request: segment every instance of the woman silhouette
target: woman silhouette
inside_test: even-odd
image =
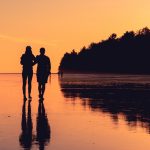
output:
[[[23,84],[22,88],[24,97],[24,100],[28,99],[26,97],[26,83],[28,79],[28,95],[29,99],[33,98],[31,96],[31,85],[33,73],[33,66],[35,59],[35,57],[32,53],[31,46],[27,46],[26,49],[25,54],[22,55],[21,60],[20,62],[23,67],[22,76],[23,80]]]

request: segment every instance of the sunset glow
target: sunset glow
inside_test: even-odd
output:
[[[46,54],[51,58],[52,66],[52,72],[57,72],[58,67],[60,60],[65,52],[69,52],[73,49],[78,51],[84,46],[88,46],[92,42],[98,42],[108,37],[111,33],[115,33],[119,36],[128,30],[132,30],[136,31],[146,26],[149,27],[150,25],[150,12],[149,8],[150,2],[149,0],[105,0],[69,0],[25,0],[27,1],[19,0],[0,0],[0,17],[1,21],[0,28],[0,53],[1,51],[0,60],[0,72],[10,72],[14,73],[21,72],[20,57],[24,51],[27,45],[31,45],[34,53],[36,56],[39,52],[39,47],[45,47],[47,51]]]

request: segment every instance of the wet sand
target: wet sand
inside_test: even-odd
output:
[[[33,82],[32,101],[23,102],[21,86],[22,82],[20,74],[0,74],[0,97],[1,101],[0,110],[0,149],[5,150],[33,149],[34,150],[40,149],[57,150],[75,150],[79,149],[94,150],[144,150],[149,150],[150,146],[150,112],[149,108],[150,104],[150,76],[140,76],[118,75],[64,75],[62,79],[56,75],[52,75],[47,85],[44,102],[43,103],[39,103],[36,79],[34,75]]]

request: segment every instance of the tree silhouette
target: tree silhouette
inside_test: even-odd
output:
[[[82,48],[79,53],[75,52],[75,50],[74,50],[70,53],[65,53],[60,63],[59,70],[60,70],[66,73],[74,72],[91,73],[89,72],[102,73],[140,73],[149,74],[150,72],[149,65],[150,67],[150,61],[149,57],[150,51],[150,29],[146,27],[136,32],[132,31],[128,31],[124,33],[121,37],[116,37],[118,36],[114,33],[109,36],[108,39],[102,41],[98,43],[91,43],[88,48],[84,47]]]

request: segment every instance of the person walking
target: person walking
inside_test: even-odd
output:
[[[45,87],[46,82],[47,84],[48,77],[50,74],[51,68],[51,64],[50,59],[49,57],[45,55],[45,48],[40,48],[40,55],[36,56],[35,63],[36,64],[37,62],[37,71],[36,76],[37,74],[38,89],[39,93],[39,97],[41,100],[45,100],[44,99],[43,95],[44,97]]]
[[[23,92],[24,100],[27,100],[26,95],[26,83],[28,79],[28,97],[29,99],[33,98],[31,96],[31,91],[32,85],[31,85],[33,74],[33,65],[35,60],[35,56],[32,54],[32,50],[31,46],[27,46],[26,49],[25,53],[21,56],[21,60],[20,62],[23,67],[22,71],[22,75],[23,83],[22,88]]]

